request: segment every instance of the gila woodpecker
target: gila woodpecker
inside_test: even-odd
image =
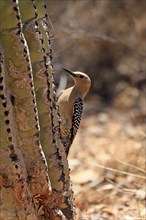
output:
[[[91,85],[91,81],[89,77],[89,76],[84,73],[80,72],[74,72],[70,70],[64,69],[64,70],[70,74],[70,75],[74,80],[74,85],[71,87],[62,91],[58,99],[59,111],[60,116],[61,118],[60,131],[62,142],[65,148],[66,154],[68,155],[70,147],[73,141],[79,127],[83,110],[83,101],[85,97],[88,92]]]

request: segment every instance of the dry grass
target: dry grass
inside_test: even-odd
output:
[[[126,112],[122,113],[114,109],[107,109],[103,112],[88,116],[92,106],[92,101],[87,101],[85,116],[82,122],[81,127],[75,140],[72,147],[69,158],[69,161],[71,169],[71,178],[73,183],[73,187],[75,199],[75,203],[77,208],[77,220],[100,220],[105,219],[110,220],[139,220],[146,219],[146,212],[145,208],[146,198],[146,174],[145,176],[146,171],[145,166],[146,160],[145,156],[146,150],[144,143],[145,143],[145,138],[144,123],[134,125]]]

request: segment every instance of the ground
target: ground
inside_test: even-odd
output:
[[[85,110],[81,125],[70,151],[69,160],[71,171],[71,178],[74,195],[77,214],[77,220],[142,220],[146,219],[146,174],[145,164],[146,160],[145,137],[145,133],[144,116],[141,110],[137,110],[137,108],[126,106],[119,108],[116,101],[112,107],[102,106],[94,96],[86,102],[84,108]]]

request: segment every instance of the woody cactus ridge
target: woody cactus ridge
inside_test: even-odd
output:
[[[0,198],[1,202],[0,207],[0,219],[7,220],[7,219],[16,220],[28,220],[63,219],[74,220],[75,216],[73,202],[73,197],[70,182],[68,162],[65,153],[63,152],[64,148],[60,138],[59,132],[55,132],[54,127],[58,127],[59,123],[58,118],[58,110],[56,104],[56,97],[53,74],[51,39],[49,28],[49,20],[46,6],[44,1],[40,0],[32,0],[28,1],[22,0],[0,0],[0,13],[1,17],[0,28],[0,136],[0,182],[1,187]]]
[[[70,147],[74,139],[79,127],[83,111],[83,101],[88,92],[91,85],[91,81],[88,75],[84,73],[78,71],[76,72],[67,69],[63,69],[73,78],[75,84],[71,87],[62,91],[58,99],[59,110],[60,118],[61,116],[60,133],[61,137],[63,145],[64,145],[67,156],[68,155]]]

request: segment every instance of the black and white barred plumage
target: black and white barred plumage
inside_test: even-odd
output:
[[[83,111],[83,102],[81,98],[77,98],[74,104],[73,114],[72,121],[72,127],[70,131],[70,139],[67,140],[69,141],[63,141],[63,143],[65,147],[66,154],[68,155],[70,147],[74,139],[79,127]]]
[[[81,98],[77,98],[79,99],[76,99],[74,106],[73,115],[72,121],[71,136],[71,142],[73,141],[79,127],[83,111],[83,102]]]

